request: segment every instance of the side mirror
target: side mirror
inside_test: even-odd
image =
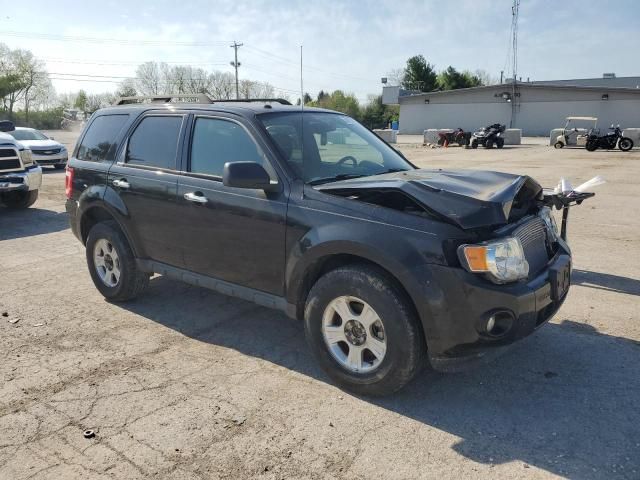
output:
[[[267,191],[278,191],[279,187],[277,183],[272,183],[269,175],[261,164],[254,162],[228,162],[224,164],[223,173],[223,185],[230,187],[262,190]]]

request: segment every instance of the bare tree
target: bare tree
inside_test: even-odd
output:
[[[142,95],[157,95],[162,93],[163,73],[163,64],[159,64],[155,62],[147,62],[138,66],[136,70],[136,77],[135,86],[137,91]]]
[[[405,69],[397,68],[399,69],[394,69],[387,73],[388,84],[392,86],[398,86],[402,85],[405,79]]]

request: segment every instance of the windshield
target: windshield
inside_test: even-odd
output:
[[[11,135],[17,140],[21,141],[22,140],[46,140],[49,138],[37,130],[15,130],[7,133]]]
[[[307,183],[318,184],[343,179],[374,175],[390,172],[409,170],[414,168],[394,150],[382,141],[373,133],[351,118],[343,115],[317,112],[276,112],[258,115],[258,117],[297,176]]]

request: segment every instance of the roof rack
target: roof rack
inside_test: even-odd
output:
[[[136,96],[120,97],[115,100],[114,105],[121,105],[133,103],[139,103],[145,100],[149,100],[153,103],[169,103],[173,99],[189,99],[191,103],[205,104],[235,102],[241,103],[262,102],[275,102],[284,105],[292,105],[288,100],[280,98],[237,99],[224,99],[214,100],[205,94],[201,93],[199,94],[179,94],[175,95],[171,94],[163,95],[141,96]]]

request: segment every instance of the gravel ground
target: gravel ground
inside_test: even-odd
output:
[[[466,373],[445,375],[426,371],[398,395],[382,399],[357,398],[334,387],[312,361],[304,342],[302,325],[277,312],[157,276],[144,296],[130,304],[107,304],[94,287],[86,269],[83,247],[71,234],[64,211],[63,172],[46,172],[40,200],[26,212],[0,212],[0,479],[150,478],[194,479],[203,478],[399,478],[640,478],[640,325],[637,314],[640,303],[640,152],[587,152],[578,149],[552,150],[539,139],[525,139],[526,145],[498,150],[429,149],[415,143],[398,146],[418,166],[492,169],[529,174],[547,185],[554,185],[562,174],[578,182],[599,174],[608,178],[596,197],[571,213],[570,239],[575,255],[574,285],[566,303],[551,323],[491,364]],[[72,146],[74,137],[55,131],[54,137]],[[83,438],[86,429],[95,431],[95,438]]]

